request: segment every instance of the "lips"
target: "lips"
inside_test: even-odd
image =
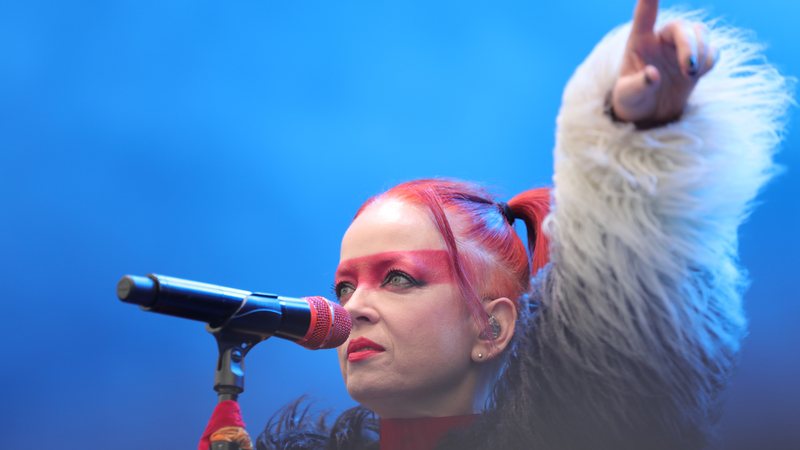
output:
[[[360,337],[350,341],[347,347],[347,360],[350,362],[360,361],[371,357],[385,351],[385,348],[378,344],[364,337]]]

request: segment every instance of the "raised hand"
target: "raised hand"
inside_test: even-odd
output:
[[[667,123],[680,117],[690,94],[701,77],[711,70],[718,56],[715,49],[709,43],[707,30],[703,24],[677,21],[669,23],[658,31],[654,30],[658,9],[658,0],[639,0],[635,9],[632,27],[619,75],[611,94],[611,105],[617,119],[645,126],[653,126]]]

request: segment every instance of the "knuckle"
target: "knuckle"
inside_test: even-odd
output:
[[[666,24],[665,29],[667,29],[677,34],[678,34],[682,33],[685,27],[684,22],[683,20],[673,20]]]

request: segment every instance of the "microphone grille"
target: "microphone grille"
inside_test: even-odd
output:
[[[312,316],[317,316],[303,340],[299,343],[303,346],[310,349],[324,349],[337,347],[345,342],[349,335],[352,325],[349,313],[340,305],[331,302],[322,297],[317,296],[305,297],[313,311]]]
[[[333,307],[334,317],[333,329],[328,343],[333,347],[337,347],[343,344],[348,339],[352,326],[352,321],[350,313],[337,303],[330,303]]]

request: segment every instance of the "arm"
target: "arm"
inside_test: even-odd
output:
[[[780,137],[783,114],[790,101],[786,80],[760,58],[760,47],[746,41],[738,30],[710,26],[708,40],[721,51],[718,63],[701,81],[685,92],[689,103],[672,118],[668,100],[651,102],[649,113],[666,125],[642,130],[630,123],[613,122],[605,111],[610,93],[624,91],[631,27],[617,29],[603,39],[567,84],[559,117],[555,155],[554,209],[546,224],[552,243],[550,271],[540,277],[532,299],[542,305],[520,339],[520,350],[511,358],[507,379],[511,386],[529,377],[531,397],[526,399],[513,386],[498,389],[498,408],[527,410],[530,433],[525,439],[547,448],[703,448],[708,426],[713,423],[716,398],[730,373],[746,325],[740,297],[747,281],[737,261],[737,228],[751,210],[753,197],[776,170],[771,158]],[[698,14],[671,15],[665,19],[698,20]],[[631,120],[641,120],[636,111],[626,111]]]

